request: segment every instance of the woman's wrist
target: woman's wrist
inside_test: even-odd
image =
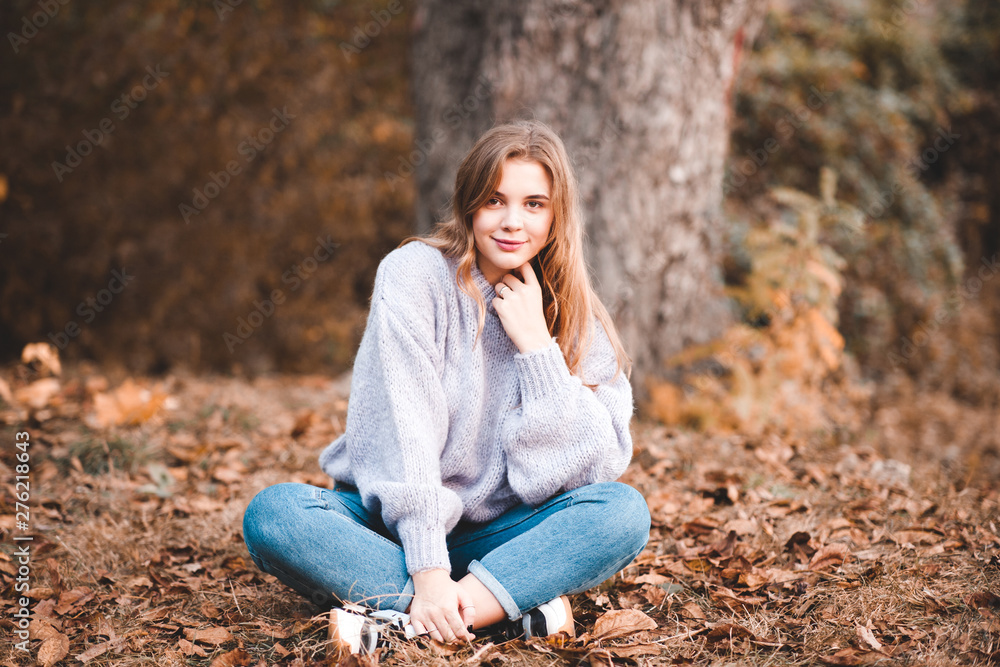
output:
[[[520,354],[525,354],[545,349],[552,343],[553,339],[548,333],[544,337],[540,336],[537,337],[528,342],[523,342],[518,346]]]
[[[419,592],[422,589],[428,586],[432,586],[436,583],[443,581],[451,581],[450,573],[446,570],[438,568],[419,572],[411,575],[414,585],[415,592]]]

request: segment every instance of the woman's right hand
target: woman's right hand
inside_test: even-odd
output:
[[[460,584],[452,580],[448,572],[442,569],[436,569],[417,573],[412,576],[414,584],[414,596],[409,611],[410,623],[418,635],[427,634],[435,640],[450,643],[458,640],[471,641],[475,637],[468,629],[474,623],[475,609],[471,599]]]

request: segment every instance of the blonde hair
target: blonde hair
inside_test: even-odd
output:
[[[544,167],[552,181],[551,205],[553,209],[553,220],[546,243],[531,262],[542,286],[544,315],[550,335],[557,338],[570,372],[580,378],[583,360],[589,351],[592,340],[591,322],[596,314],[614,349],[618,366],[615,377],[623,370],[630,376],[631,362],[623,347],[611,317],[593,289],[583,256],[583,228],[576,180],[563,143],[553,130],[539,121],[522,120],[496,126],[487,132],[478,140],[459,167],[449,217],[439,223],[428,237],[412,236],[401,242],[400,246],[415,241],[422,241],[439,249],[447,256],[458,260],[457,285],[477,302],[479,309],[477,341],[485,322],[486,302],[472,277],[472,264],[477,260],[472,217],[495,193],[501,182],[504,163],[509,159],[535,161]]]

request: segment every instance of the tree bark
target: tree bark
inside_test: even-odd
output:
[[[730,316],[721,288],[720,252],[722,180],[729,133],[729,97],[743,44],[758,31],[764,9],[764,0],[631,0],[627,2],[568,0],[453,3],[446,0],[421,0],[415,16],[413,73],[417,147],[426,158],[417,168],[418,227],[425,232],[439,216],[452,190],[458,163],[477,137],[495,123],[519,117],[534,117],[551,125],[563,138],[577,171],[587,218],[588,258],[602,300],[612,314],[634,363],[633,384],[640,404],[648,395],[648,382],[664,376],[668,359],[684,347],[718,337]]]

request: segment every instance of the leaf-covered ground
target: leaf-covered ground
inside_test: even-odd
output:
[[[996,480],[971,487],[949,478],[948,450],[920,448],[912,461],[895,451],[890,459],[844,435],[842,441],[705,435],[638,421],[634,422],[635,459],[624,479],[646,494],[654,520],[649,546],[633,565],[604,585],[573,599],[578,637],[574,640],[494,643],[482,639],[460,648],[399,642],[376,657],[387,664],[604,665],[994,664],[1000,660],[1000,545]],[[335,664],[326,651],[326,626],[311,605],[253,566],[243,544],[240,523],[246,503],[260,488],[286,480],[328,485],[316,462],[320,449],[343,430],[348,380],[298,376],[247,380],[217,377],[107,378],[85,365],[51,376],[39,362],[0,373],[0,457],[4,479],[0,581],[6,642],[0,660],[9,665],[40,664],[289,665]],[[28,654],[15,648],[14,621],[18,567],[13,536],[24,534],[15,523],[15,433],[30,433],[31,635]]]

